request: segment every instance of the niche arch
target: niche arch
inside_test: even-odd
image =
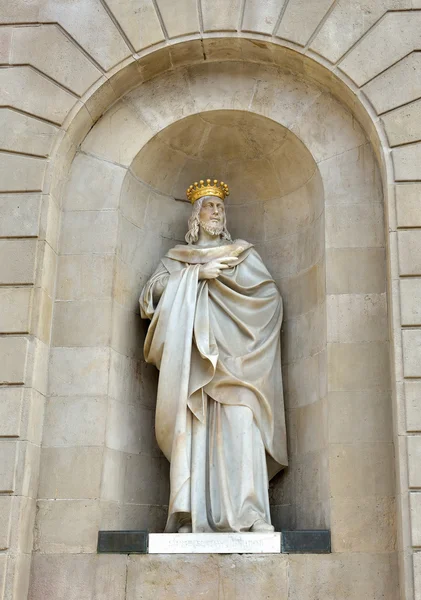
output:
[[[299,227],[288,240],[273,234],[273,243],[255,240],[277,282],[288,277],[289,292],[283,295],[299,298],[290,310],[300,306],[283,338],[300,341],[300,348],[312,348],[288,361],[288,345],[284,350],[288,367],[285,378],[288,408],[294,411],[289,427],[292,462],[288,475],[282,475],[271,492],[277,520],[283,527],[332,527],[334,550],[366,550],[359,536],[365,515],[355,515],[354,531],[344,540],[343,532],[352,497],[352,473],[344,474],[335,454],[346,458],[339,434],[341,423],[332,424],[332,416],[347,409],[352,430],[359,431],[362,413],[353,409],[349,394],[356,396],[361,406],[369,400],[374,422],[388,411],[389,374],[387,360],[384,235],[381,181],[371,145],[354,116],[329,91],[307,75],[273,66],[233,61],[175,68],[146,82],[126,94],[102,116],[84,140],[72,164],[64,205],[61,254],[70,256],[80,244],[81,229],[74,230],[75,219],[103,241],[105,221],[111,232],[106,254],[114,256],[114,276],[108,334],[99,342],[80,334],[78,346],[106,349],[112,369],[100,371],[107,391],[108,411],[99,515],[102,528],[145,527],[160,529],[164,518],[167,489],[167,466],[154,445],[152,429],[155,375],[141,360],[142,334],[146,330],[134,308],[142,277],[147,277],[165,246],[179,239],[180,229],[172,233],[173,215],[187,211],[188,205],[173,200],[176,190],[157,187],[147,178],[155,165],[163,172],[164,163],[176,168],[172,178],[181,186],[183,165],[176,166],[176,148],[162,141],[172,126],[183,130],[186,119],[213,113],[247,113],[247,119],[267,119],[301,150],[297,178],[306,163],[314,165],[314,179],[282,196],[268,196],[267,204],[290,195],[290,223],[299,222],[296,211],[300,205],[308,226]],[[158,210],[154,220],[167,232],[158,243],[156,233],[138,225],[146,213],[136,201],[139,184],[162,199],[146,206],[166,207],[162,214],[170,215],[165,222]],[[383,515],[374,513],[379,494],[361,482],[357,494],[381,527],[388,529],[383,516],[393,509],[393,488],[381,485]],[[340,296],[369,296],[375,303],[375,327],[365,340],[368,300],[352,298],[344,308]],[[71,333],[63,334],[52,350],[52,365],[75,343]],[[282,273],[282,268],[293,260],[302,261],[303,270]],[[87,210],[82,201],[93,189],[99,202]],[[389,439],[383,440],[385,461],[393,471]],[[351,281],[350,268],[363,265],[363,272],[356,282]],[[348,441],[354,453],[360,457],[365,443]],[[239,202],[237,215],[251,230],[257,220],[246,221]],[[144,160],[153,154],[153,147],[160,148],[148,172]],[[50,372],[52,396],[58,395],[53,367]],[[363,369],[350,375],[345,365],[350,363]],[[74,315],[74,324],[83,330],[81,313]],[[351,231],[358,227],[358,242],[352,241]],[[84,173],[86,186],[82,191],[78,182]],[[143,264],[141,273],[132,268],[132,263]],[[86,254],[100,254],[92,244]],[[342,327],[348,307],[352,317]],[[138,290],[132,289],[133,276],[137,276]],[[136,399],[141,396],[143,401],[136,413]],[[364,371],[356,353],[369,368]],[[283,224],[271,222],[275,230]],[[257,190],[253,204],[259,204]],[[100,197],[109,198],[101,206]]]

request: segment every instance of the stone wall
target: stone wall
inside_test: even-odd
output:
[[[63,521],[73,525],[77,548],[92,550],[91,538],[98,514],[103,478],[103,458],[110,448],[105,443],[104,409],[111,407],[108,376],[112,334],[105,319],[116,302],[110,291],[116,257],[106,244],[118,235],[119,222],[112,184],[92,191],[90,210],[75,204],[66,209],[64,189],[72,161],[82,140],[103,113],[123,95],[143,82],[142,108],[165,96],[160,112],[136,112],[136,106],[116,105],[89,134],[82,151],[103,158],[117,179],[122,167],[129,167],[140,147],[167,125],[197,111],[226,109],[249,110],[276,120],[272,113],[282,112],[284,125],[304,142],[322,172],[332,164],[331,181],[340,173],[346,185],[357,184],[355,173],[345,174],[351,161],[340,161],[367,151],[368,165],[372,159],[366,135],[380,164],[384,196],[392,376],[393,431],[398,503],[394,509],[389,478],[371,478],[391,462],[391,420],[384,392],[389,387],[384,329],[384,258],[381,205],[373,191],[354,206],[328,207],[330,193],[325,184],[326,236],[327,291],[327,325],[331,380],[328,404],[337,432],[356,431],[362,445],[344,447],[329,461],[331,490],[333,465],[355,477],[354,463],[363,461],[362,477],[355,485],[337,490],[331,500],[332,531],[335,551],[360,551],[364,532],[370,552],[372,540],[381,553],[393,549],[393,513],[397,520],[401,598],[419,600],[421,580],[419,558],[421,510],[418,475],[420,417],[419,294],[420,206],[420,103],[419,4],[414,0],[371,0],[362,5],[347,1],[309,6],[294,0],[280,8],[278,2],[231,2],[227,11],[213,2],[183,3],[177,11],[166,1],[142,2],[142,11],[137,13],[131,3],[92,0],[29,2],[12,1],[2,8],[0,38],[0,79],[1,267],[1,452],[0,589],[6,599],[26,598],[37,497],[41,521],[53,508],[60,517],[50,530],[57,535]],[[54,464],[63,446],[73,447],[74,464],[89,466],[82,492],[64,489],[59,500],[45,475],[47,462],[41,463],[41,486],[38,477],[50,342],[54,344],[50,359],[50,393],[59,397],[56,416],[50,399],[45,423],[57,427],[53,437],[44,425],[43,455]],[[95,322],[90,346],[78,346],[76,329],[71,346],[60,346],[61,327],[51,329],[53,301],[56,324],[60,318],[60,303],[85,301],[86,315],[100,304],[102,318]],[[189,81],[190,91],[209,83],[207,94],[193,107],[186,102],[186,80],[167,76],[160,91],[147,82],[166,70],[206,62],[205,74]],[[257,77],[252,70],[264,63],[315,80],[324,91],[319,100],[284,84],[282,78],[267,84],[261,66]],[[67,286],[62,266],[77,247],[82,265],[72,277],[86,277],[87,296],[78,297],[73,285]],[[242,61],[245,65],[235,75],[225,74],[214,61]],[[368,391],[371,399],[368,420],[344,421],[343,416],[366,409]],[[370,525],[389,523],[377,538],[358,517],[367,514]],[[81,237],[66,236],[66,226],[73,222]],[[330,437],[332,419],[329,415],[329,442],[342,444],[344,436]],[[92,259],[82,244],[99,243]],[[53,537],[50,548],[63,550],[63,539]],[[100,227],[96,241],[91,239],[92,218]],[[354,536],[340,526],[358,523]],[[89,292],[90,271],[100,280]],[[68,427],[66,423],[80,423],[80,413],[86,415],[83,426]],[[354,115],[331,108],[337,101]],[[83,537],[77,528],[79,514],[83,516]],[[68,370],[54,379],[57,364]],[[59,255],[58,234],[60,217],[63,224],[60,246]],[[363,390],[352,387],[357,379],[365,384]],[[344,265],[355,268],[343,279]],[[225,98],[221,105],[211,104],[215,97]],[[37,529],[37,541],[49,529]],[[351,319],[356,312],[363,318],[357,323]],[[357,229],[359,242],[348,236]]]

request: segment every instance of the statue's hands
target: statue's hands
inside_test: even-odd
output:
[[[220,275],[222,271],[226,269],[231,268],[232,264],[227,264],[233,261],[233,257],[222,257],[224,258],[215,259],[207,263],[200,266],[199,273],[199,280],[208,279],[215,279]]]

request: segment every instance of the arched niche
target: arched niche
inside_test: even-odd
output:
[[[372,453],[367,444],[374,443],[383,463],[393,469],[390,451],[387,356],[383,212],[381,182],[371,146],[353,115],[323,87],[304,74],[256,63],[214,63],[173,69],[140,85],[111,107],[90,131],[72,165],[64,200],[58,281],[50,375],[51,402],[65,393],[80,395],[102,390],[107,409],[97,522],[103,528],[162,528],[168,489],[168,466],[154,443],[153,425],[156,373],[142,361],[142,344],[146,326],[137,313],[137,298],[143,284],[167,248],[182,240],[190,206],[179,198],[188,183],[202,176],[222,177],[222,173],[193,174],[196,168],[223,169],[233,191],[228,215],[234,234],[253,240],[285,297],[285,320],[283,336],[284,376],[288,409],[291,467],[275,481],[271,494],[277,526],[305,528],[331,526],[335,551],[384,550],[394,534],[392,521],[385,519],[393,509],[393,487],[383,470],[377,487],[361,476],[356,487],[350,452],[360,464]],[[99,256],[111,257],[111,280],[101,337],[86,326],[86,312],[72,291],[87,263],[90,269]],[[95,378],[78,381],[77,389],[64,388],[62,369],[72,369],[78,349],[82,348],[86,373],[92,362]],[[367,515],[385,533],[374,540],[360,535]],[[379,440],[375,430],[378,420],[385,423]],[[365,510],[356,511],[355,494]]]
[[[292,467],[272,483],[273,519],[278,528],[294,528],[298,514],[302,523],[320,527],[326,526],[328,517],[328,474],[322,466],[328,442],[323,432],[313,448],[312,461],[305,454],[296,454],[305,442],[296,443],[297,399],[312,412],[315,428],[322,431],[326,408],[323,404],[326,394],[320,385],[320,372],[326,370],[325,244],[324,239],[324,198],[321,177],[312,155],[300,140],[282,125],[252,112],[225,110],[197,113],[168,126],[150,140],[135,157],[124,179],[120,199],[121,215],[115,277],[129,268],[140,273],[126,278],[127,285],[131,286],[133,299],[139,295],[139,281],[145,281],[166,249],[183,241],[191,208],[185,197],[186,188],[195,180],[208,177],[228,181],[232,191],[226,202],[228,225],[233,237],[245,239],[253,243],[262,256],[276,281],[284,300],[283,363],[286,393],[287,426],[290,433],[289,450]],[[297,381],[287,375],[309,362],[318,364],[312,371],[315,387],[308,395],[297,388]],[[313,471],[323,473],[326,479],[314,490]],[[294,474],[298,464],[307,474],[300,483]],[[125,373],[120,383],[122,395],[128,379]],[[142,504],[144,500],[140,495],[136,501]]]

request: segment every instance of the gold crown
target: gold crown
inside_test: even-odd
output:
[[[190,185],[186,192],[187,198],[192,204],[200,198],[204,196],[214,196],[224,200],[225,196],[229,196],[229,190],[228,185],[223,182],[218,183],[218,180],[214,179],[212,184],[211,179],[207,179],[205,183],[204,179],[199,182],[195,182],[194,184]]]

